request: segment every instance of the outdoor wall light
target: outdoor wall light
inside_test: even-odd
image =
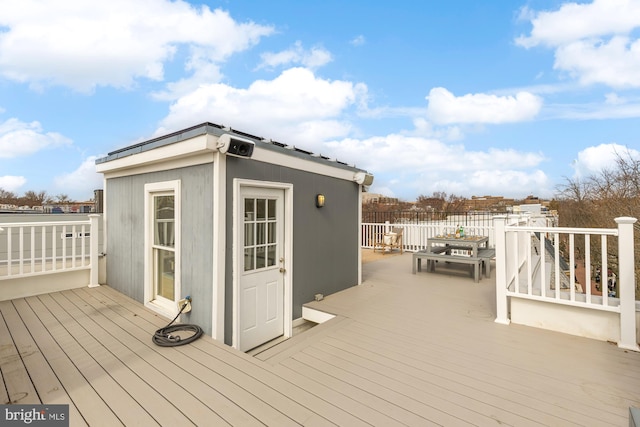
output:
[[[325,203],[325,196],[322,194],[317,194],[316,197],[316,207],[319,208],[323,207]]]

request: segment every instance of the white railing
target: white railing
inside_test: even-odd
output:
[[[382,236],[386,233],[390,232],[392,228],[401,228],[403,232],[402,244],[405,251],[419,251],[427,248],[427,240],[437,235],[451,233],[455,233],[456,226],[450,222],[444,221],[432,221],[418,224],[392,224],[388,222],[384,223],[365,223],[361,224],[362,230],[361,248],[373,249],[376,244],[380,244],[383,241]],[[493,247],[493,225],[468,225],[464,227],[467,235],[480,235],[489,237],[489,246]]]
[[[619,228],[605,229],[594,229],[536,226],[524,218],[515,220],[497,216],[494,220],[496,259],[496,271],[497,323],[510,323],[509,299],[517,298],[619,314],[620,337],[618,343],[620,347],[640,351],[637,344],[633,228],[636,218],[615,218]],[[617,276],[614,271],[611,280],[617,281],[617,293],[609,297],[607,286],[610,253],[608,243],[609,235],[618,238],[617,257]],[[592,280],[595,276],[593,266],[599,266],[601,273],[601,293],[592,291]],[[578,262],[584,265],[584,283],[576,283],[576,267]],[[597,260],[592,255],[592,242],[601,250]],[[582,244],[578,254],[578,242]]]
[[[14,279],[24,277],[89,269],[90,273],[89,286],[98,286],[98,241],[99,215],[89,215],[89,219],[81,221],[39,222],[23,223],[0,223],[0,280]]]

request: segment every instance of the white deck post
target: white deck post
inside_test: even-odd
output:
[[[99,229],[99,221],[100,215],[94,214],[89,214],[90,224],[90,281],[88,287],[95,287],[99,286],[99,276],[98,249],[99,235],[98,237]]]
[[[496,273],[496,318],[494,322],[507,325],[511,322],[508,314],[508,298],[506,294],[506,242],[505,227],[507,216],[500,215],[493,218],[494,229],[496,262],[495,275]]]
[[[637,218],[627,217],[614,218],[618,225],[619,288],[620,310],[620,339],[618,343],[618,347],[635,351],[640,351],[637,341],[636,328],[635,287],[634,242],[634,234],[633,225],[637,222]]]

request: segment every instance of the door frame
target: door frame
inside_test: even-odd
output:
[[[250,187],[283,190],[284,196],[283,202],[284,214],[283,222],[284,230],[284,267],[285,271],[283,279],[283,307],[283,335],[286,339],[291,337],[293,328],[292,313],[293,298],[292,294],[293,260],[293,184],[235,178],[233,182],[233,225],[232,232],[233,236],[232,251],[233,312],[232,317],[232,347],[240,349],[240,300],[239,296],[240,282],[243,269],[241,251],[243,251],[243,244],[239,238],[240,231],[243,226],[241,213],[243,208],[243,201],[241,195],[242,187]]]

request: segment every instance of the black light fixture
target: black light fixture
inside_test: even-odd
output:
[[[316,207],[319,208],[323,207],[325,203],[325,196],[322,194],[317,194],[315,204],[316,202]]]

